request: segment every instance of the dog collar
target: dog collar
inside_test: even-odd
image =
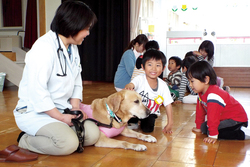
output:
[[[107,103],[106,102],[106,107],[109,115],[111,115],[109,116],[113,118],[119,123],[123,122],[122,121],[121,119],[117,117],[115,113],[110,109]]]

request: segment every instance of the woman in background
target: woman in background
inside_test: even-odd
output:
[[[119,65],[115,74],[114,81],[115,89],[118,91],[122,90],[128,83],[130,83],[133,72],[135,67],[136,59],[144,52],[146,43],[148,42],[148,39],[146,35],[142,34],[141,34],[131,41],[126,50],[123,54]]]

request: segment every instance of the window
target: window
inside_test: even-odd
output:
[[[24,23],[26,10],[27,0],[0,0],[0,30],[23,30],[24,28]]]

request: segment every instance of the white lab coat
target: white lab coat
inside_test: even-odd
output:
[[[61,47],[63,48],[63,52],[66,58],[66,76],[57,76],[57,74],[63,74],[61,70],[65,71],[65,60],[61,50],[60,53],[61,67],[57,52],[58,46],[56,35],[53,31],[50,31],[41,37],[35,42],[30,51],[26,54],[25,63],[22,79],[19,86],[19,100],[15,110],[14,109],[14,114],[17,125],[21,130],[31,135],[35,135],[38,130],[45,125],[54,122],[58,122],[58,120],[52,118],[43,112],[56,108],[61,112],[66,108],[73,108],[69,102],[69,98],[77,98],[82,100],[82,87],[81,70],[80,59],[77,46],[75,45],[71,45],[71,61],[69,58],[68,53],[63,43],[59,38]],[[22,114],[16,111],[17,109],[27,106],[27,111]]]

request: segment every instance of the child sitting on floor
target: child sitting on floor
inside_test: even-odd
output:
[[[161,52],[157,50],[151,49],[146,51],[143,57],[142,62],[142,67],[146,74],[136,76],[131,82],[125,86],[125,89],[134,90],[139,93],[142,97],[142,101],[146,107],[147,107],[151,110],[151,114],[146,118],[140,120],[140,125],[143,132],[153,132],[155,124],[155,120],[160,114],[160,106],[164,104],[167,116],[167,125],[164,127],[163,132],[168,133],[172,133],[173,118],[172,117],[172,106],[171,104],[173,101],[170,94],[169,89],[166,83],[162,79],[158,78],[165,69],[166,59],[165,55]],[[138,123],[138,118],[130,119],[129,123]]]
[[[182,64],[182,77],[178,92],[179,92],[179,96],[177,100],[174,102],[175,104],[180,103],[196,103],[197,101],[197,95],[192,89],[189,85],[189,82],[186,76],[186,72],[188,69],[193,63],[198,61],[198,59],[194,56],[187,56],[187,57],[183,59]],[[187,88],[190,92],[190,94],[186,96],[185,95],[187,91]]]
[[[249,136],[245,135],[244,131],[250,131],[244,127],[248,127],[248,120],[247,115],[244,109],[241,104],[237,101],[227,92],[221,89],[217,85],[217,77],[215,72],[212,67],[208,62],[204,61],[198,61],[190,66],[188,70],[186,75],[190,82],[190,86],[195,93],[198,93],[198,97],[196,109],[196,119],[195,121],[196,125],[193,129],[194,132],[201,132],[208,135],[204,140],[204,142],[209,143],[216,143],[217,139],[221,139],[240,140],[249,139]],[[205,118],[207,114],[207,122]]]
[[[179,93],[178,91],[180,84],[182,76],[182,74],[180,70],[181,69],[181,65],[182,61],[179,57],[175,56],[173,56],[169,58],[168,65],[168,69],[170,72],[167,77],[165,81],[166,81],[169,87],[171,94],[171,95],[173,99],[174,100],[179,97]]]

